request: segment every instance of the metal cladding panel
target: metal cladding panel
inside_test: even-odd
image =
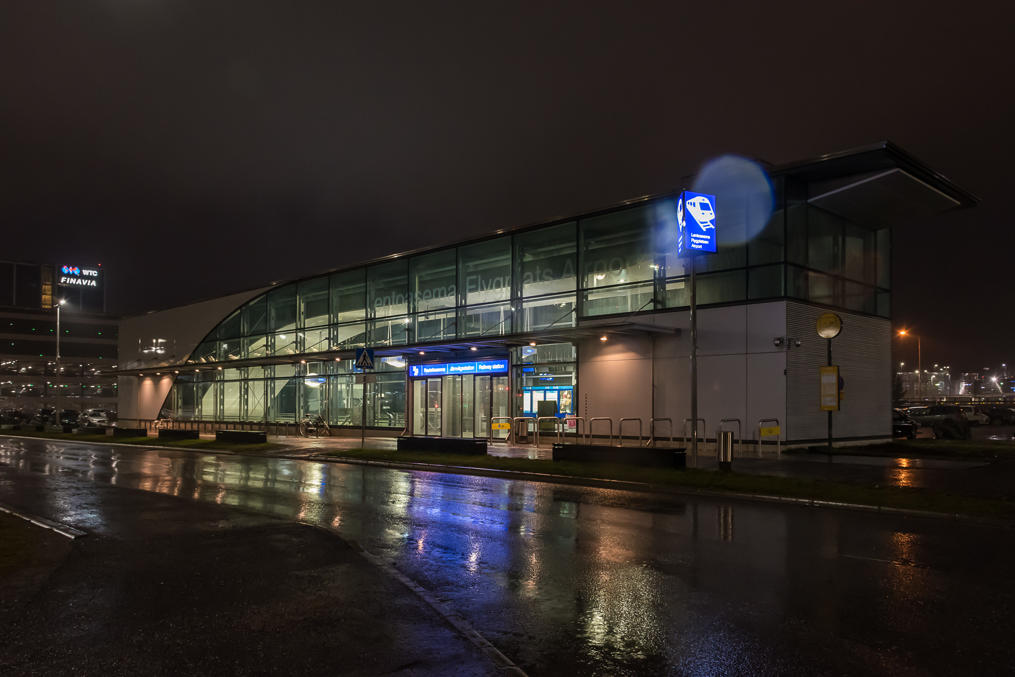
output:
[[[833,438],[891,437],[891,325],[888,319],[859,315],[836,310],[843,323],[842,331],[832,342],[832,363],[839,366],[844,387],[839,411],[833,413]],[[799,348],[791,343],[787,349],[787,424],[785,434],[788,441],[822,440],[827,438],[827,413],[819,408],[819,367],[826,365],[826,340],[817,336],[815,326],[818,317],[829,310],[797,302],[787,302],[787,337],[801,341]]]

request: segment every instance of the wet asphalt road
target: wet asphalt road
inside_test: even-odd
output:
[[[529,674],[895,674],[1003,674],[1015,667],[1015,554],[1011,530],[978,524],[733,501],[652,497],[627,492],[498,479],[291,460],[0,438],[0,500],[104,537],[150,528],[107,498],[111,487],[173,496],[182,510],[205,502],[322,526],[391,564],[460,615]]]

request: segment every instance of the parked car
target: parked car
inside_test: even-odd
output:
[[[74,426],[78,425],[79,413],[77,410],[66,409],[61,411],[60,416],[60,425],[70,425]]]
[[[893,409],[892,425],[893,431],[893,437],[897,438],[916,439],[919,424],[900,409]]]
[[[980,411],[988,417],[988,423],[991,425],[1011,425],[1015,424],[1015,410],[1010,407],[995,405],[981,407]]]
[[[0,412],[0,425],[20,424],[22,420],[22,416],[20,411],[16,409],[2,409]]]
[[[38,425],[45,425],[55,423],[55,410],[52,408],[41,408],[31,417],[31,422]]]
[[[968,406],[961,406],[961,411],[968,422],[972,425],[987,425],[990,421],[989,417],[979,411],[975,407],[966,405]]]
[[[79,418],[79,426],[89,428],[106,427],[110,425],[110,418],[111,414],[108,410],[99,408],[92,408],[84,411]]]
[[[933,405],[926,408],[926,412],[911,409],[907,412],[915,421],[922,425],[931,427],[936,438],[945,439],[968,439],[971,434],[971,424],[965,417],[961,407],[957,405]]]

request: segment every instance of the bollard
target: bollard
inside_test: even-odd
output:
[[[734,440],[733,431],[719,431],[717,434],[717,447],[718,463],[720,471],[727,472],[731,471],[733,452],[733,446]]]

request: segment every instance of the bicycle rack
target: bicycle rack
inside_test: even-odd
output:
[[[535,421],[535,417],[527,417],[523,416],[521,417],[514,417],[512,421],[511,437],[515,440],[515,443],[518,443],[517,440],[519,436],[516,434],[518,423],[524,421],[525,423],[525,435],[527,438],[528,432],[528,421]]]
[[[538,447],[540,443],[540,434],[541,436],[540,423],[543,421],[554,421],[554,431],[556,434],[557,442],[561,443],[561,420],[555,416],[542,416],[535,419],[536,423],[535,427],[534,442],[535,446]]]
[[[584,417],[576,416],[567,416],[563,419],[564,423],[564,429],[563,433],[565,438],[568,433],[566,429],[568,426],[568,422],[575,421],[574,425],[575,431],[576,443],[578,443],[584,435],[586,431],[585,426],[585,421]]]
[[[501,441],[507,443],[510,441],[513,430],[511,425],[512,421],[511,417],[503,416],[505,417],[490,417],[490,427],[488,431],[488,442]],[[509,425],[507,436],[502,440],[493,436],[493,428],[492,426],[495,421],[507,421]]]
[[[613,434],[613,422],[611,418],[607,417],[593,417],[589,419],[588,432],[588,443],[591,444],[594,424],[598,421],[606,421],[609,425],[609,438],[608,446],[612,446]]]
[[[640,447],[643,439],[643,424],[641,418],[632,417],[620,418],[618,426],[618,438],[619,446],[624,447],[623,426],[625,422],[629,422],[638,421],[638,441],[637,446]]]
[[[722,431],[724,423],[730,423],[735,422],[737,425],[737,433],[738,447],[740,456],[743,456],[742,422],[739,418],[724,418],[720,420],[718,430],[717,428],[717,433]],[[718,433],[717,438],[718,440]]]
[[[775,436],[777,451],[777,456],[781,456],[781,425],[778,418],[764,418],[758,420],[757,431],[758,453],[761,457],[762,449],[762,444],[765,437],[760,433],[764,423],[775,423],[780,429],[780,434]]]
[[[707,426],[705,418],[692,419],[690,418],[685,418],[684,421],[682,433],[682,442],[685,446],[685,454],[688,449],[687,442],[692,437],[688,433],[688,424],[691,423],[694,427],[694,434],[697,434],[697,425],[700,421],[702,431],[702,435],[698,438],[701,443],[699,446],[704,446],[705,436],[707,433]],[[696,455],[693,459],[694,464],[696,465],[697,461]]]
[[[666,417],[656,418],[650,418],[650,437],[645,441],[645,446],[655,447],[655,423],[664,421],[669,424],[669,440],[672,447],[674,439],[673,434],[673,427],[672,418]]]

